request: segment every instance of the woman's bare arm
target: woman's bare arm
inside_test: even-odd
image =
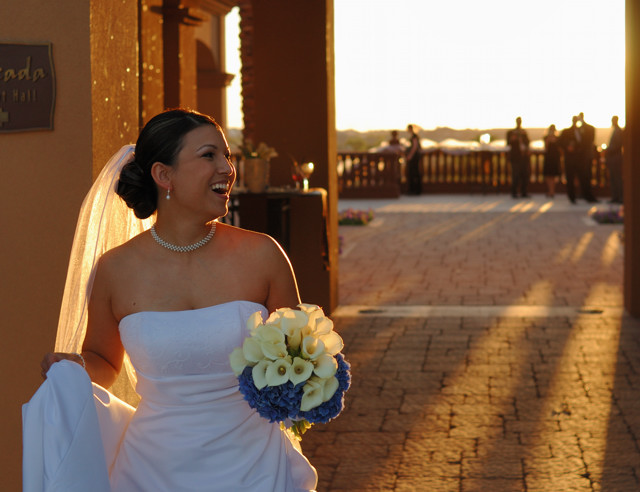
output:
[[[111,300],[112,278],[114,274],[109,271],[111,266],[102,257],[98,264],[91,296],[89,300],[88,321],[87,331],[82,348],[81,357],[76,354],[68,353],[47,353],[41,362],[42,374],[46,379],[46,373],[53,364],[61,360],[70,360],[84,365],[92,381],[97,383],[106,388],[110,387],[115,380],[122,366],[124,351],[119,335],[118,322],[111,309]]]
[[[119,332],[119,322],[114,315],[112,307],[112,294],[117,276],[117,263],[111,255],[107,254],[101,258],[98,264],[91,296],[89,302],[87,331],[82,349],[82,354],[86,362],[86,369],[93,381],[107,388],[112,385],[120,371],[122,366],[124,351]]]
[[[109,266],[101,259],[98,264],[91,296],[89,301],[88,324],[81,355],[70,353],[49,353],[45,355],[41,363],[43,377],[46,378],[46,374],[53,364],[62,360],[70,360],[83,365],[90,376],[91,380],[107,388],[112,385],[121,369],[124,351],[119,335],[118,322],[112,312],[110,291],[112,283],[110,279]]]
[[[268,283],[269,287],[266,302],[266,307],[270,313],[278,308],[285,307],[296,307],[300,302],[300,298],[294,272],[286,254],[278,244],[272,239],[265,247],[264,255],[265,259],[265,266],[267,267]]]

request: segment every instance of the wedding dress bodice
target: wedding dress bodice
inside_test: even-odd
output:
[[[24,409],[25,416],[34,415],[47,426],[51,420],[46,414],[64,415],[65,409],[52,409],[52,404],[64,406],[65,397],[58,394],[71,390],[76,396],[85,391],[95,399],[103,449],[99,449],[95,459],[89,456],[83,440],[74,437],[69,449],[79,449],[83,464],[102,459],[108,470],[111,490],[119,492],[151,491],[155,492],[202,491],[292,492],[314,490],[318,476],[298,447],[279,426],[261,417],[244,401],[229,363],[229,354],[247,335],[246,322],[250,315],[259,310],[266,316],[265,307],[249,301],[234,301],[201,309],[173,312],[138,312],[123,318],[120,323],[120,336],[137,374],[136,390],[141,397],[137,410],[127,412],[128,423],[119,414],[115,423],[105,402],[114,397],[98,386],[89,382],[85,372],[77,364],[69,363],[62,382],[57,374],[63,371],[50,371],[51,375]],[[72,482],[47,469],[63,470],[44,456],[43,475],[64,484]],[[92,419],[84,419],[85,425],[68,425],[82,436],[92,431]],[[74,462],[67,453],[58,452],[57,461]],[[36,430],[30,417],[24,421],[33,436]],[[65,485],[65,492],[81,490]]]
[[[261,491],[308,490],[315,487],[315,472],[302,455],[296,450],[277,424],[272,424],[259,416],[243,399],[237,388],[237,379],[230,368],[229,355],[234,348],[241,345],[246,334],[246,322],[250,315],[259,310],[266,315],[264,306],[246,301],[236,301],[195,310],[172,312],[140,312],[124,317],[120,324],[121,338],[137,374],[136,389],[142,399],[128,429],[112,474],[114,490],[176,490],[239,490]]]

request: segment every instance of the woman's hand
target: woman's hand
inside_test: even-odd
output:
[[[47,353],[42,360],[40,365],[42,369],[41,372],[43,379],[46,379],[46,374],[53,364],[62,360],[69,360],[77,363],[80,365],[84,366],[82,359],[78,354],[74,353],[67,353],[57,352],[55,353]]]

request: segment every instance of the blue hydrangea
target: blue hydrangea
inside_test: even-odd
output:
[[[344,394],[348,389],[351,383],[350,366],[340,353],[335,356],[338,363],[336,375],[339,384],[338,389],[330,400],[317,407],[306,412],[299,412],[305,381],[294,386],[290,381],[278,386],[266,386],[259,390],[254,384],[251,367],[246,367],[238,377],[240,390],[244,398],[262,417],[267,419],[271,422],[281,422],[287,419],[298,420],[305,419],[311,423],[325,423],[338,416],[344,406]]]
[[[288,418],[294,418],[297,414],[303,394],[304,381],[295,386],[289,380],[287,383],[277,386],[266,386],[259,390],[255,385],[252,376],[252,367],[246,367],[239,377],[239,388],[245,399],[262,417],[267,419],[271,422],[281,422]]]

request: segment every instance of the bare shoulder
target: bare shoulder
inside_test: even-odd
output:
[[[234,266],[233,274],[239,280],[242,285],[249,285],[257,289],[261,303],[265,305],[269,311],[286,306],[292,307],[300,302],[295,276],[287,255],[277,242],[268,235],[224,225],[221,229],[225,253]]]
[[[143,246],[142,233],[121,245],[109,250],[102,255],[98,263],[98,272],[103,276],[109,277],[114,276],[119,276],[124,272],[131,271],[131,269],[140,264],[140,260],[145,257]]]
[[[218,224],[218,229],[224,236],[228,247],[232,247],[237,251],[252,257],[256,257],[265,260],[286,258],[286,255],[278,243],[270,236],[266,234],[248,230],[226,224]]]

